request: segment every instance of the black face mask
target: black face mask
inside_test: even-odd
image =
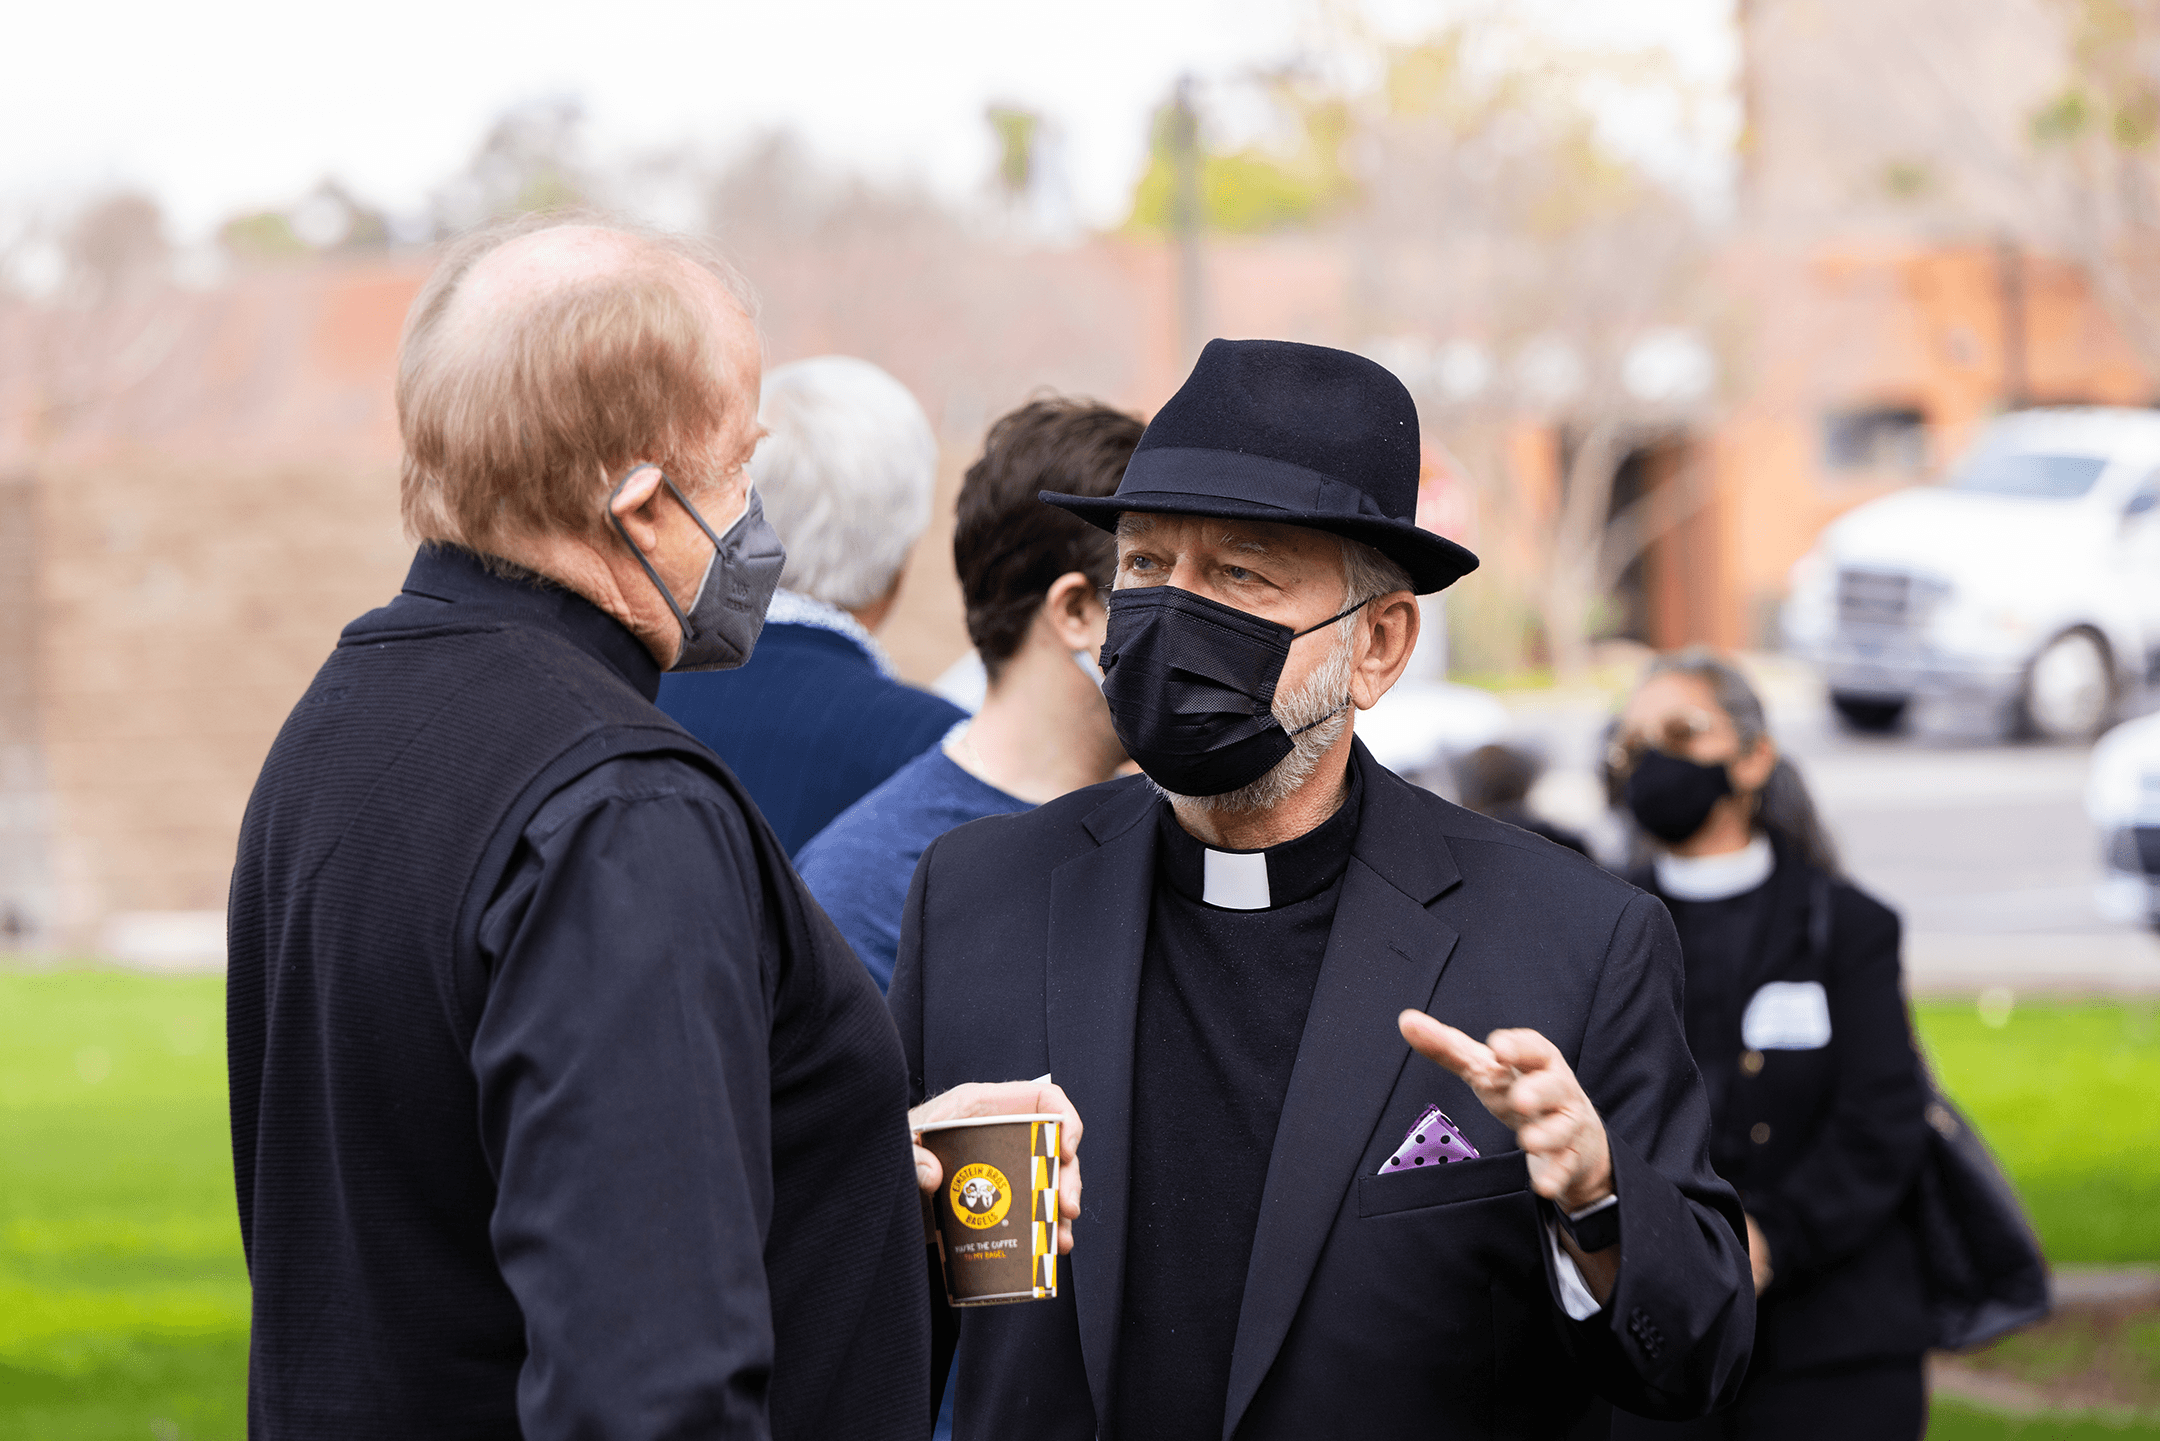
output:
[[[1293,750],[1292,737],[1272,715],[1275,695],[1291,642],[1355,612],[1356,605],[1301,632],[1165,584],[1116,590],[1109,597],[1106,644],[1102,652],[1103,690],[1117,735],[1129,756],[1160,786],[1176,795],[1209,796],[1233,791],[1258,779]]]
[[[1645,751],[1626,782],[1625,802],[1645,831],[1668,845],[1681,843],[1701,830],[1718,799],[1733,793],[1730,777],[1724,764],[1699,764],[1655,749]]]

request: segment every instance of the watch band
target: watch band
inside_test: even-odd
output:
[[[1559,1223],[1569,1234],[1577,1248],[1586,1254],[1604,1250],[1618,1244],[1621,1238],[1620,1209],[1616,1197],[1574,1220],[1556,1207]]]

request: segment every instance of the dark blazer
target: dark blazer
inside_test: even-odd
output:
[[[1708,1166],[1709,1111],[1681,1034],[1678,948],[1664,907],[1566,850],[1413,789],[1355,747],[1366,798],[1336,917],[1278,1127],[1240,1315],[1222,1320],[1235,1334],[1225,1438],[1557,1436],[1597,1392],[1641,1412],[1698,1415],[1735,1392],[1749,1350],[1754,1306],[1735,1197]],[[959,1435],[1089,1439],[1110,1411],[1129,1187],[1129,1122],[1134,1108],[1178,1099],[1133,1094],[1134,1027],[1154,870],[1156,795],[1132,777],[1071,794],[1031,812],[976,822],[940,837],[917,866],[891,996],[918,1099],[962,1082],[1054,1074],[1083,1117],[1084,1209],[1056,1300],[969,1310],[959,1318]],[[1611,1134],[1623,1228],[1621,1279],[1609,1306],[1583,1323],[1570,1322],[1554,1299],[1542,1215],[1513,1138],[1453,1076],[1408,1050],[1395,1025],[1403,1007],[1419,1007],[1480,1037],[1498,1026],[1535,1026],[1575,1065]],[[1425,1106],[1437,1101],[1484,1157],[1407,1175],[1374,1175]]]
[[[943,737],[966,713],[940,697],[885,677],[862,647],[845,635],[808,624],[767,624],[748,663],[736,670],[669,674],[662,679],[657,705],[727,761],[791,856],[848,807]]]
[[[1901,987],[1899,921],[1894,913],[1845,881],[1825,878],[1773,835],[1778,862],[1772,878],[1764,948],[1727,987],[1729,1015],[1712,1019],[1723,1043],[1695,1057],[1704,1072],[1726,1069],[1723,1113],[1714,1117],[1713,1157],[1718,1173],[1735,1186],[1769,1242],[1774,1278],[1761,1300],[1754,1370],[1761,1373],[1923,1351],[1930,1337],[1915,1239],[1900,1213],[1926,1151],[1925,1088]],[[1771,981],[1816,982],[1825,987],[1831,1020],[1830,1042],[1819,1049],[1749,1051],[1742,1042],[1741,1019],[1747,1000]],[[1827,947],[1811,944],[1810,919],[1819,895],[1829,903]]]

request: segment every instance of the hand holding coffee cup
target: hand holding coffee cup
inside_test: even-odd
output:
[[[926,1196],[935,1196],[944,1178],[942,1162],[921,1143],[921,1127],[947,1121],[980,1117],[1049,1114],[1059,1117],[1059,1166],[1058,1185],[1060,1208],[1056,1254],[1069,1254],[1073,1245],[1071,1222],[1080,1215],[1082,1186],[1077,1151],[1083,1126],[1075,1108],[1060,1087],[1046,1080],[997,1083],[967,1083],[945,1092],[914,1108],[909,1114],[919,1186]]]

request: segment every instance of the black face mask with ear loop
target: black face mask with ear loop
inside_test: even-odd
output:
[[[1701,830],[1718,800],[1734,792],[1726,765],[1697,763],[1655,749],[1645,751],[1626,781],[1625,803],[1646,832],[1667,845],[1680,844]]]
[[[1355,613],[1363,601],[1301,632],[1178,588],[1162,585],[1114,590],[1109,597],[1107,637],[1101,658],[1102,687],[1116,734],[1130,757],[1165,791],[1186,796],[1218,796],[1256,781],[1293,750],[1293,736],[1276,721],[1272,707],[1291,643]]]

